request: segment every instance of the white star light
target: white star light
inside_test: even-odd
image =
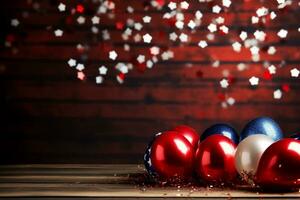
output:
[[[232,106],[235,102],[235,99],[233,97],[230,97],[227,99],[227,103]]]
[[[236,42],[232,44],[233,50],[237,52],[240,52],[241,50],[242,45],[238,42]]]
[[[63,33],[63,31],[59,29],[58,29],[54,31],[55,36],[58,37],[62,37]]]
[[[273,10],[270,14],[270,17],[272,20],[276,18],[277,16],[275,12]]]
[[[262,8],[257,9],[256,13],[258,17],[260,17],[264,16],[268,14],[268,9],[264,7],[260,7]]]
[[[176,33],[174,32],[172,33],[170,33],[169,38],[170,40],[175,41],[177,38],[178,37]]]
[[[96,83],[99,84],[103,83],[104,78],[101,76],[97,76],[96,79]]]
[[[244,41],[247,37],[248,36],[247,33],[248,32],[242,31],[239,36],[241,39],[242,40]]]
[[[84,64],[78,63],[76,67],[77,70],[80,71],[84,70],[85,68]]]
[[[207,26],[209,27],[207,27],[210,32],[216,32],[217,30],[217,25],[216,25],[212,23]]]
[[[252,55],[258,55],[258,54],[260,50],[257,46],[252,46],[250,49]]]
[[[118,55],[117,55],[116,51],[112,50],[114,51],[110,51],[109,53],[109,57],[111,60],[115,60],[116,59]]]
[[[288,31],[284,29],[282,29],[276,34],[281,38],[286,38],[288,33]]]
[[[135,29],[139,31],[143,28],[143,25],[140,23],[135,23],[134,26]]]
[[[158,55],[160,51],[160,48],[156,46],[154,46],[150,48],[150,53],[153,55]]]
[[[177,4],[174,2],[169,2],[168,7],[172,10],[176,9],[177,8]]]
[[[106,75],[108,70],[105,66],[100,66],[102,67],[98,67],[100,68],[98,69],[100,74],[102,75]]]
[[[227,88],[229,85],[228,80],[226,79],[222,79],[220,82],[221,87],[223,88]]]
[[[93,24],[99,24],[100,22],[100,17],[96,16],[94,16],[94,18],[93,16],[91,20]]]
[[[58,6],[58,10],[61,12],[64,12],[66,9],[66,5],[62,3],[61,2]]]
[[[274,91],[273,95],[274,99],[281,99],[282,97],[282,91],[279,89],[278,89]]]
[[[218,13],[216,14],[220,13],[221,9],[221,7],[217,5],[215,5],[214,7],[213,5],[212,12],[214,13]]]
[[[252,24],[255,24],[259,22],[259,18],[255,16],[252,16],[251,20]]]
[[[270,74],[276,74],[276,67],[273,65],[272,65],[268,67],[268,70]]]
[[[228,34],[229,30],[229,28],[227,26],[223,25],[219,28],[223,33]]]
[[[297,78],[299,76],[300,72],[297,68],[293,68],[291,71],[290,69],[291,77],[296,77]]]
[[[200,20],[203,16],[202,12],[198,10],[199,11],[196,11],[195,15],[196,19]]]
[[[179,29],[183,29],[184,25],[184,22],[179,20],[177,22],[176,20],[175,26]]]
[[[15,27],[16,27],[20,24],[18,19],[12,19],[11,21],[11,25]]]
[[[192,20],[190,20],[188,24],[188,27],[192,29],[194,29],[196,27],[196,23]]]
[[[151,17],[149,16],[144,16],[143,18],[143,22],[146,23],[150,23],[151,21]]]
[[[77,19],[77,22],[80,24],[84,24],[85,22],[85,17],[81,16],[80,15]]]
[[[222,3],[224,7],[230,7],[230,6],[232,2],[229,0],[222,0]]]
[[[138,55],[137,60],[139,63],[144,63],[145,61],[145,56],[143,55]]]
[[[77,61],[74,59],[70,58],[68,61],[68,65],[71,67],[77,66],[76,65]]]
[[[276,52],[276,48],[274,46],[270,46],[267,51],[268,54],[270,55],[274,55]]]
[[[259,78],[258,78],[254,76],[252,76],[249,80],[249,81],[252,87],[253,86],[254,86],[259,84]]]
[[[255,38],[260,41],[264,41],[266,36],[266,33],[262,31],[256,30],[254,33]]]
[[[205,40],[201,40],[200,42],[199,40],[198,46],[202,48],[204,48],[208,46],[207,42]]]
[[[148,34],[143,35],[143,39],[145,43],[151,43],[152,37],[151,35],[147,33]]]
[[[189,3],[185,1],[184,1],[180,3],[180,6],[181,8],[186,10],[187,8],[188,10],[189,4]]]
[[[180,41],[183,42],[187,42],[188,40],[188,35],[183,33],[181,33],[179,37]]]

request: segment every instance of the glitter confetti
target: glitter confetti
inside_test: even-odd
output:
[[[281,99],[282,97],[282,91],[279,89],[278,89],[274,91],[273,94],[273,98],[276,99]]]
[[[73,46],[77,55],[71,55],[66,65],[76,70],[78,80],[83,80],[90,77],[89,71],[82,72],[91,65],[89,61],[95,59],[91,54],[99,55],[99,60],[105,60],[96,69],[99,73],[94,75],[93,79],[96,84],[101,84],[110,77],[106,73],[116,70],[115,77],[118,83],[123,84],[129,72],[134,68],[140,71],[150,70],[158,63],[163,63],[180,56],[176,48],[196,47],[198,57],[201,61],[210,63],[210,67],[214,68],[216,76],[221,76],[215,80],[223,88],[231,87],[234,92],[234,80],[239,81],[240,71],[248,74],[250,86],[259,86],[259,78],[264,78],[262,83],[276,81],[276,77],[281,75],[281,68],[287,65],[289,54],[282,49],[285,44],[289,44],[294,37],[295,32],[300,32],[299,23],[295,28],[278,24],[287,13],[286,10],[294,12],[292,1],[278,0],[275,8],[263,1],[247,11],[247,19],[240,19],[241,24],[236,27],[231,23],[231,18],[226,14],[234,12],[239,7],[235,5],[236,1],[226,0],[215,2],[208,0],[199,0],[203,7],[192,8],[194,3],[187,1],[166,1],[156,0],[140,3],[141,7],[128,3],[120,4],[107,0],[103,1],[91,1],[92,6],[88,6],[86,1],[82,1],[72,4],[67,1],[58,1],[53,10],[62,17],[57,24],[51,24],[46,28],[57,42],[60,36],[64,39],[71,32],[78,41]],[[229,50],[223,54],[229,54],[233,57],[238,56],[242,58],[235,64],[233,70],[223,67],[223,61],[214,50],[220,44],[229,46]],[[22,16],[8,18],[12,30],[17,30],[24,26]],[[13,49],[18,38],[14,33],[6,36],[4,46]],[[234,104],[240,100],[226,95],[222,101],[226,107]],[[275,99],[281,99],[282,93],[286,91],[282,87],[280,92],[271,90],[269,91]],[[290,78],[298,78],[300,73],[297,67],[290,69]],[[43,11],[41,3],[32,3],[32,8],[36,11]],[[80,39],[83,30],[91,37],[86,40]],[[206,74],[205,70],[197,70],[197,77],[202,77]],[[94,47],[101,46],[101,52],[92,52]],[[269,29],[268,25],[273,23],[277,25]],[[251,69],[255,61],[255,70]],[[187,55],[196,53],[192,52],[186,52]],[[250,57],[244,58],[248,53]],[[142,45],[143,51],[139,50]],[[263,83],[259,87],[264,87]]]
[[[249,80],[251,86],[257,86],[259,83],[259,78],[258,78],[254,76],[252,76]]]
[[[284,29],[282,29],[276,34],[281,38],[286,38],[288,33],[288,31]]]
[[[151,43],[152,37],[151,35],[147,33],[148,34],[143,35],[143,39],[145,43]]]
[[[299,76],[300,72],[297,68],[293,68],[291,71],[290,69],[291,77],[296,77],[297,78]]]
[[[115,60],[117,58],[118,54],[117,55],[116,51],[110,51],[109,53],[109,57],[111,60]]]
[[[224,88],[228,88],[229,84],[228,80],[226,79],[222,79],[220,82],[221,87]]]
[[[60,29],[58,29],[54,31],[55,36],[58,37],[62,37],[63,35],[63,31]]]

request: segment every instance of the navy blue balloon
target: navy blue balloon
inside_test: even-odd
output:
[[[230,126],[226,124],[223,124],[219,123],[221,124],[216,124],[206,129],[200,137],[200,143],[208,137],[212,135],[219,134],[227,137],[232,140],[235,144],[238,144],[239,142],[239,137],[236,131]]]
[[[297,140],[300,140],[300,133],[296,134],[290,137]]]
[[[144,164],[147,171],[149,175],[153,177],[157,176],[157,174],[152,164],[151,159],[151,147],[156,137],[162,134],[161,132],[159,133],[158,133],[152,138],[148,144],[145,152],[143,158]]]
[[[251,135],[258,134],[262,134],[266,135],[270,137],[275,141],[282,139],[283,137],[282,131],[277,123],[272,119],[268,117],[261,117],[254,119],[251,121],[246,125],[241,133],[240,141]]]

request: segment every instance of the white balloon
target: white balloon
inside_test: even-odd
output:
[[[272,138],[268,136],[261,134],[255,134],[249,136],[240,142],[237,147],[235,155],[235,165],[236,169],[238,172],[242,177],[247,179],[252,177],[256,172],[259,162],[260,159],[264,151],[274,142]]]

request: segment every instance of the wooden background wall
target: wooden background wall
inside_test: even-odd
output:
[[[117,11],[113,20],[101,15],[100,29],[109,29],[113,40],[104,44],[121,52],[124,42],[119,35],[123,32],[115,28],[115,23],[130,17],[140,22],[146,14],[152,17],[153,22],[145,27],[140,33],[149,33],[154,36],[153,43],[166,49],[171,49],[175,56],[172,60],[157,63],[154,68],[141,73],[134,69],[126,78],[124,84],[118,85],[113,74],[101,85],[95,84],[94,78],[100,65],[104,64],[112,69],[116,62],[109,60],[102,42],[96,42],[99,37],[92,34],[88,25],[79,25],[72,22],[65,26],[68,14],[58,12],[57,6],[60,1],[13,1],[1,2],[1,41],[0,64],[0,107],[1,111],[0,132],[0,163],[127,163],[142,162],[142,155],[149,139],[156,133],[179,124],[191,125],[201,133],[203,129],[216,122],[230,123],[240,131],[244,124],[252,118],[263,115],[272,117],[278,121],[287,136],[300,131],[299,115],[300,91],[299,80],[290,78],[290,68],[300,67],[300,34],[297,30],[300,23],[300,9],[296,7],[279,12],[280,17],[266,24],[252,25],[250,21],[253,14],[262,4],[272,8],[276,8],[276,1],[251,1],[234,0],[229,12],[219,14],[227,19],[225,23],[234,31],[229,35],[219,36],[204,49],[197,47],[198,41],[204,38],[208,32],[206,27],[216,15],[210,12],[211,4],[202,4],[190,0],[190,7],[186,12],[189,19],[197,9],[205,13],[203,22],[188,44],[183,45],[179,42],[170,42],[167,35],[176,29],[159,19],[166,10],[159,11],[151,9],[143,10],[148,1],[115,0]],[[268,34],[265,48],[273,44],[277,49],[276,55],[272,56],[263,51],[259,62],[252,62],[250,52],[244,49],[239,53],[235,53],[231,48],[232,41],[237,40],[240,30],[246,30],[251,35],[258,27]],[[70,57],[79,59],[83,55],[76,50],[77,43],[89,44],[90,48],[85,54],[88,58],[85,62],[89,76],[86,81],[77,80],[76,72],[67,65],[67,61]],[[150,46],[141,42],[135,43],[130,38],[131,51],[120,54],[118,60],[127,61],[140,52],[146,52]],[[283,65],[271,80],[264,80],[263,61],[269,61],[277,66]],[[236,82],[228,89],[223,91],[219,84],[224,70],[228,70]],[[273,91],[287,84],[291,89],[279,100],[273,99]],[[225,109],[221,105],[221,97],[225,94],[236,99],[236,104]],[[248,80],[253,75],[260,77],[261,82],[258,88],[250,88]],[[13,47],[9,48],[3,45],[8,33],[17,37]],[[287,40],[281,40],[275,35],[282,27],[290,31]],[[53,33],[56,27],[64,27],[64,37],[56,38]],[[239,72],[236,66],[241,62],[246,63],[250,69]],[[20,24],[16,29],[10,26],[11,18],[19,18]],[[213,60],[220,60],[221,64],[219,68],[211,68]],[[135,12],[131,14],[124,11],[128,5],[134,6]],[[77,2],[82,2],[87,5],[86,1],[71,1],[73,6]],[[184,32],[190,32],[187,28]]]

